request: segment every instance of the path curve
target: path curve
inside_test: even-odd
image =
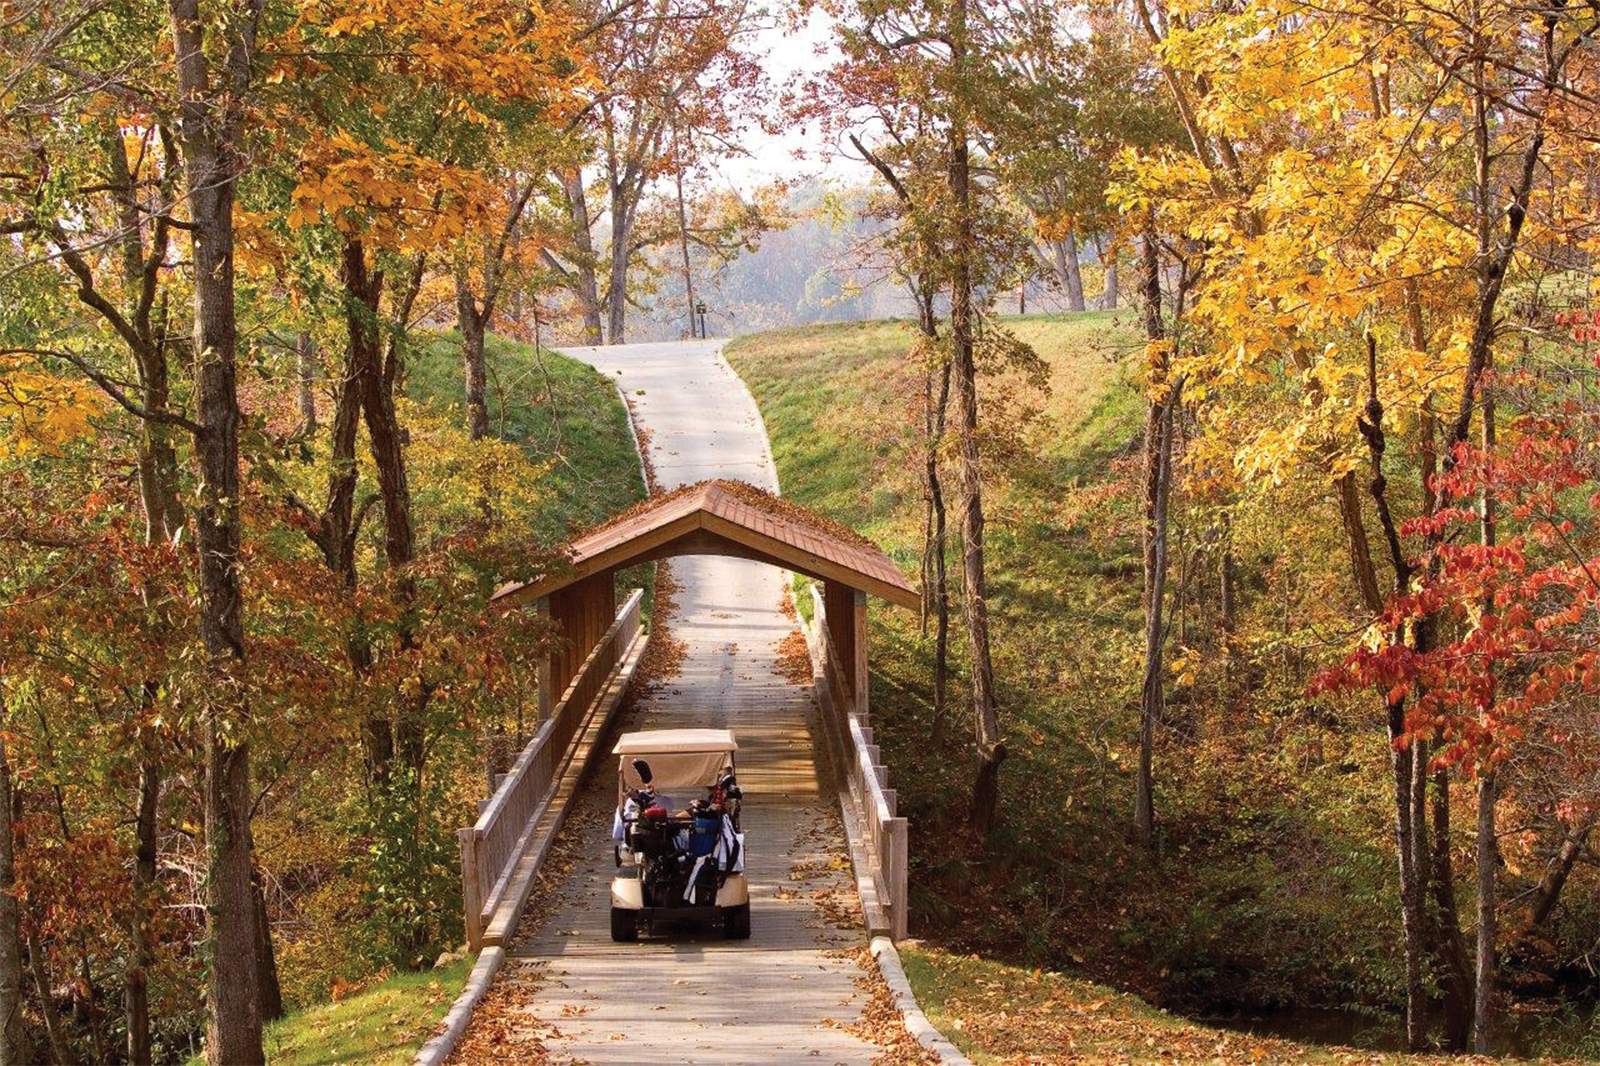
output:
[[[589,814],[568,824],[584,838],[556,908],[536,933],[514,941],[507,966],[533,971],[507,987],[527,990],[503,1006],[556,1060],[596,1063],[868,1063],[882,1050],[849,1031],[866,1003],[864,971],[849,949],[865,945],[865,932],[832,924],[818,900],[851,891],[844,837],[832,793],[819,782],[808,727],[810,689],[785,680],[775,669],[779,643],[794,627],[780,610],[782,572],[766,564],[725,557],[674,558],[670,567],[679,587],[672,634],[686,644],[681,674],[622,721],[622,729],[712,725],[734,728],[738,739],[754,935],[747,943],[685,933],[623,946],[609,941],[610,811],[616,786],[605,755],[581,799]],[[711,477],[736,477],[774,491],[778,488],[763,422],[745,386],[721,356],[721,341],[563,348],[615,380],[630,403],[663,490]]]

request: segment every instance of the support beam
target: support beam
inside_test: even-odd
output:
[[[868,721],[869,699],[868,635],[867,630],[867,594],[859,590],[851,590],[852,596],[851,626],[852,632],[852,658],[845,666],[851,672],[855,704],[855,711],[864,721]]]
[[[554,702],[553,693],[554,678],[552,658],[547,654],[541,662],[538,671],[537,722],[542,723],[548,719]],[[534,608],[543,622],[547,632],[551,623],[551,612],[550,597],[542,596],[537,599]]]
[[[847,710],[854,711],[858,700],[857,680],[854,665],[856,657],[855,592],[849,586],[833,581],[825,581],[823,587],[824,608],[830,641],[839,661],[840,679],[849,703]]]

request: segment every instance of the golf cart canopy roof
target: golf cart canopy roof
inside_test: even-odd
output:
[[[612,753],[619,756],[618,801],[619,805],[630,790],[640,788],[644,784],[636,764],[647,763],[651,772],[651,784],[664,795],[680,789],[713,786],[725,770],[732,768],[737,744],[731,731],[723,729],[669,729],[627,733],[620,737]]]
[[[732,732],[725,729],[692,728],[643,731],[623,734],[618,740],[612,754],[623,756],[644,756],[673,753],[733,752],[737,750],[737,744]]]

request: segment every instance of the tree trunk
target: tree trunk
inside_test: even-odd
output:
[[[1493,1033],[1497,954],[1497,904],[1496,775],[1491,763],[1479,767],[1475,869],[1477,888],[1476,992],[1474,1002],[1473,1050],[1479,1054],[1488,1055]],[[1483,383],[1481,445],[1485,456],[1494,456],[1497,432],[1493,377]],[[1492,548],[1497,542],[1497,519],[1494,496],[1485,488],[1480,499],[1480,542],[1486,548]],[[1493,353],[1491,348],[1485,357],[1485,373],[1493,374]],[[1485,605],[1485,615],[1495,609],[1491,598]],[[1492,687],[1487,700],[1492,704],[1494,693]]]
[[[627,278],[632,252],[631,244],[636,203],[630,195],[629,171],[620,175],[613,172],[610,179],[610,199],[611,235],[608,259],[608,280],[606,292],[607,314],[607,344],[626,344]]]
[[[1426,933],[1423,888],[1424,872],[1418,866],[1414,793],[1416,750],[1407,734],[1404,696],[1385,692],[1385,726],[1390,749],[1396,841],[1402,904],[1402,925],[1406,988],[1406,1026],[1408,1050],[1419,1051],[1425,1046],[1427,1031],[1427,1002],[1424,976]],[[1378,389],[1376,337],[1367,334],[1367,401],[1357,426],[1368,446],[1371,474],[1369,488],[1389,552],[1396,593],[1408,588],[1414,571],[1405,553],[1389,502],[1383,462],[1387,444]],[[1340,503],[1357,585],[1372,612],[1382,609],[1358,501],[1348,490],[1354,485],[1353,472],[1340,479]],[[1399,632],[1390,639],[1406,639]]]
[[[141,736],[140,742],[144,749],[140,773],[135,823],[135,851],[131,889],[130,946],[124,974],[124,1007],[127,1029],[127,1053],[130,1064],[147,1064],[152,1062],[148,984],[149,972],[155,962],[151,921],[154,914],[158,856],[159,804],[162,781],[161,766],[151,739]]]
[[[1431,874],[1428,880],[1432,891],[1435,914],[1433,925],[1435,951],[1441,970],[1439,981],[1445,996],[1444,1015],[1446,1048],[1453,1051],[1465,1051],[1470,1040],[1473,1016],[1474,980],[1470,958],[1460,924],[1450,847],[1450,777],[1447,768],[1433,772]]]
[[[347,315],[353,366],[360,389],[363,414],[378,480],[385,527],[384,554],[402,604],[409,604],[415,595],[414,582],[407,572],[415,557],[415,539],[403,445],[404,434],[396,413],[393,381],[398,370],[398,354],[384,355],[377,325],[383,286],[383,273],[369,270],[361,240],[350,240],[344,249],[341,278],[350,295]],[[418,697],[419,705],[399,707],[393,732],[396,754],[419,775],[425,759],[424,732],[420,717],[420,702],[426,702],[427,692]],[[415,649],[415,635],[408,624],[402,624],[399,636],[402,649]]]
[[[252,871],[252,891],[256,916],[257,938],[260,966],[258,981],[260,992],[260,1012],[264,1021],[276,1020],[284,1016],[284,1006],[271,935],[270,919],[259,871]]]
[[[575,168],[560,175],[571,222],[574,245],[573,287],[584,322],[584,344],[599,345],[603,341],[600,303],[596,271],[596,258],[593,246],[591,223],[581,171]]]
[[[683,276],[686,298],[686,308],[691,337],[696,336],[695,299],[687,227],[686,209],[683,192],[682,162],[674,172],[677,214],[680,232],[680,246]],[[674,129],[674,147],[676,148],[676,129]]]
[[[935,644],[933,690],[934,728],[937,734],[943,727],[947,700],[949,624],[949,588],[946,558],[947,534],[947,512],[942,481],[940,455],[946,422],[951,385],[951,368],[949,359],[940,359],[937,375],[938,387],[934,388],[935,368],[927,368],[924,381],[925,433],[924,477],[926,504],[923,562],[924,603],[932,608],[935,620]],[[937,352],[938,332],[931,289],[922,287],[918,298],[920,326],[931,347]]]
[[[1068,300],[1069,310],[1082,313],[1086,308],[1081,272],[1080,257],[1075,232],[1069,229],[1062,240],[1055,242],[1055,250],[1058,272],[1063,280]]]
[[[199,565],[200,632],[209,662],[201,725],[204,771],[207,1012],[206,1060],[213,1065],[246,1066],[264,1061],[255,985],[257,969],[255,923],[251,896],[250,757],[239,559],[241,525],[238,434],[241,420],[235,378],[237,342],[233,252],[233,208],[244,92],[249,86],[258,5],[224,22],[225,86],[216,85],[204,37],[213,20],[203,17],[198,0],[168,0],[175,48],[192,242],[196,411],[202,429],[195,440],[201,498],[196,533]]]
[[[982,493],[982,471],[978,433],[978,398],[974,353],[975,329],[973,301],[972,258],[977,252],[972,208],[969,149],[966,126],[958,119],[949,129],[949,183],[956,215],[956,239],[951,290],[951,324],[954,392],[957,408],[963,499],[963,603],[971,653],[976,757],[977,764],[969,824],[976,839],[985,840],[993,828],[999,803],[999,772],[1008,752],[1001,734],[995,697],[986,594]],[[951,14],[952,66],[959,72],[966,64],[967,0],[955,0]]]
[[[1120,300],[1117,258],[1114,251],[1101,250],[1100,254],[1105,273],[1104,288],[1098,304],[1100,310],[1115,310]]]
[[[1589,836],[1600,821],[1600,810],[1596,810],[1583,817],[1568,828],[1564,834],[1560,845],[1548,864],[1535,891],[1526,915],[1526,929],[1531,930],[1543,924],[1554,910],[1572,870],[1583,853]]]
[[[0,734],[0,1066],[25,1066],[35,1061],[23,1015],[23,954],[21,938],[21,908],[16,894],[14,817],[18,809],[4,736]]]
[[[486,322],[463,273],[458,272],[456,282],[458,324],[461,335],[464,370],[464,389],[469,439],[475,441],[483,439],[489,434],[489,420],[486,399],[486,379],[487,375],[485,345]]]
[[[1496,784],[1494,771],[1480,773],[1477,798],[1477,830],[1475,866],[1478,899],[1477,914],[1476,972],[1472,1039],[1474,1052],[1484,1055],[1490,1054],[1493,1031],[1497,954]]]
[[[1395,812],[1395,830],[1401,891],[1403,944],[1406,988],[1406,1030],[1408,1051],[1420,1051],[1425,1047],[1427,1031],[1427,1002],[1424,978],[1423,940],[1424,916],[1419,882],[1413,864],[1415,855],[1413,837],[1411,787],[1414,751],[1401,743],[1405,730],[1403,700],[1388,703],[1387,728],[1389,738]]]
[[[298,371],[299,405],[302,422],[302,432],[309,434],[317,430],[318,420],[315,392],[316,370],[317,372],[315,342],[309,333],[303,332],[298,335],[296,347]]]
[[[1147,433],[1155,438],[1147,441],[1148,460],[1153,463],[1153,477],[1147,480],[1146,512],[1145,649],[1141,697],[1138,764],[1135,801],[1135,837],[1141,844],[1150,845],[1154,831],[1153,764],[1154,728],[1164,715],[1164,649],[1165,629],[1164,600],[1169,566],[1168,523],[1173,454],[1174,425],[1182,387],[1181,378],[1171,385],[1169,394],[1161,403],[1152,405]]]
[[[1134,807],[1134,837],[1146,846],[1153,840],[1154,820],[1153,785],[1153,748],[1155,723],[1161,718],[1164,700],[1163,656],[1164,634],[1164,596],[1168,565],[1167,520],[1174,416],[1181,385],[1169,384],[1170,361],[1165,348],[1166,331],[1162,320],[1159,251],[1152,228],[1141,241],[1143,266],[1144,326],[1150,353],[1147,372],[1149,389],[1169,385],[1169,395],[1148,404],[1145,434],[1145,474],[1143,494],[1143,594],[1145,618],[1145,651],[1139,722],[1139,738]]]
[[[939,393],[937,403],[937,422],[935,439],[931,451],[934,457],[929,470],[933,521],[931,545],[933,560],[935,623],[935,646],[933,688],[934,711],[936,726],[942,726],[947,703],[950,608],[949,585],[946,560],[947,532],[947,511],[937,453],[942,438],[951,380],[950,366],[946,362],[941,369]]]
[[[1221,518],[1222,526],[1218,581],[1219,585],[1219,618],[1225,666],[1224,684],[1226,704],[1234,708],[1243,692],[1240,674],[1242,664],[1237,631],[1237,566],[1232,537],[1231,513],[1224,511]]]

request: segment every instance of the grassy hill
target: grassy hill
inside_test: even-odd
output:
[[[549,463],[550,500],[527,534],[531,543],[555,543],[643,497],[644,487],[624,406],[613,384],[586,364],[491,335],[488,342],[490,431],[522,445],[533,459]],[[437,970],[398,974],[373,984],[361,960],[343,955],[334,944],[290,939],[278,944],[288,994],[306,1006],[269,1027],[266,1048],[272,1062],[294,1064],[409,1062],[461,989],[472,959]],[[464,403],[458,338],[448,333],[428,337],[408,362],[407,397],[454,418]],[[341,902],[331,889],[327,900],[315,895],[301,905],[324,919]],[[333,1002],[324,1001],[332,987],[354,989]],[[627,576],[648,583],[647,571]]]
[[[1157,755],[1158,845],[1152,854],[1129,844],[1142,632],[1138,497],[1143,401],[1133,381],[1138,323],[1128,312],[1004,320],[1045,364],[1044,385],[990,365],[983,393],[988,569],[1000,714],[1011,753],[1002,773],[1002,824],[988,848],[975,848],[960,836],[972,771],[967,683],[953,677],[947,710],[936,716],[931,701],[931,646],[914,615],[874,603],[871,618],[873,723],[912,831],[912,929],[930,948],[912,974],[932,994],[973,954],[999,966],[1065,971],[1201,1016],[1273,1016],[1312,1006],[1333,1010],[1335,1037],[1380,1046],[1395,1034],[1400,982],[1384,746],[1377,732],[1297,713],[1304,689],[1283,684],[1227,711],[1197,707],[1204,695],[1177,684]],[[725,353],[753,391],[765,418],[785,495],[849,523],[882,543],[909,575],[918,573],[922,536],[922,370],[907,359],[913,335],[904,323],[871,322],[778,331],[737,339]],[[1208,580],[1182,570],[1187,546],[1206,534],[1175,519],[1175,585]],[[958,588],[956,469],[946,458],[953,588]],[[1181,660],[1189,618],[1179,611],[1171,640]],[[952,620],[953,662],[962,662],[960,615]]]

